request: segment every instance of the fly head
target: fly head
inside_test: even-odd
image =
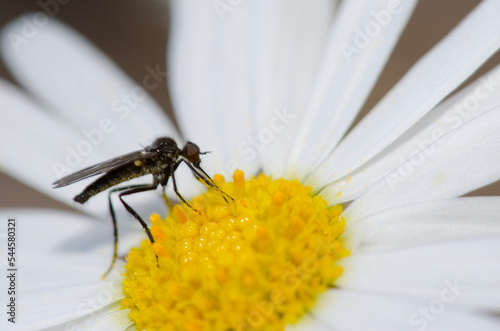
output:
[[[201,163],[200,156],[200,148],[194,143],[188,141],[184,147],[181,152],[181,155],[185,158],[197,168],[199,168]]]

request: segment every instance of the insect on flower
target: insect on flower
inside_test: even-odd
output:
[[[200,148],[189,140],[181,150],[173,138],[160,136],[142,150],[123,155],[81,170],[53,182],[54,188],[63,187],[96,175],[104,174],[88,186],[78,195],[74,197],[74,201],[82,204],[97,194],[125,181],[150,174],[153,176],[153,182],[149,184],[138,184],[114,188],[109,191],[108,200],[114,228],[114,250],[113,259],[110,266],[103,276],[107,275],[113,267],[117,257],[118,235],[116,217],[111,198],[111,194],[120,192],[118,196],[120,200],[129,213],[140,223],[152,243],[154,243],[154,239],[147,225],[138,214],[123,200],[123,196],[156,189],[158,185],[162,185],[164,197],[166,198],[165,189],[169,179],[172,178],[174,191],[181,201],[197,212],[184,198],[178,191],[175,176],[175,172],[179,165],[183,162],[189,167],[195,177],[209,187],[218,190],[227,202],[226,197],[233,200],[228,194],[220,190],[212,179],[200,166],[200,156],[209,152],[200,152]]]

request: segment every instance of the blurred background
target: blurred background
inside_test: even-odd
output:
[[[168,32],[168,2],[159,0],[66,0],[58,6],[55,17],[76,29],[106,53],[134,80],[140,85],[147,66],[154,67],[159,64],[162,71],[166,71],[166,52]],[[418,5],[399,42],[357,121],[373,107],[378,101],[404,74],[416,61],[444,36],[474,8],[481,1],[477,0],[458,1],[454,0],[422,0]],[[70,208],[33,190],[27,186],[0,172],[0,207],[41,207],[66,209]],[[43,10],[41,4],[55,3],[56,0],[18,0],[14,1],[3,1],[0,5],[0,28],[11,20],[24,13]],[[163,108],[168,116],[173,117],[169,100],[167,83],[163,81],[162,85],[149,92]],[[500,181],[474,192],[468,195],[500,195]],[[473,80],[500,63],[500,54],[495,54],[469,81]],[[15,82],[0,59],[0,77]],[[23,153],[23,146],[18,146],[19,153]]]

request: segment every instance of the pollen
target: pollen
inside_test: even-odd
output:
[[[156,240],[153,245],[146,239],[139,248],[132,249],[128,256],[123,287],[125,296],[120,307],[130,310],[130,316],[140,330],[284,330],[286,324],[293,324],[311,309],[318,294],[333,286],[336,279],[343,271],[335,262],[348,254],[340,239],[345,223],[341,215],[342,205],[329,206],[322,198],[311,193],[311,188],[304,186],[297,181],[274,180],[262,174],[246,182],[242,171],[236,171],[233,176],[234,182],[225,182],[222,176],[215,176],[214,180],[218,187],[235,200],[225,199],[221,193],[213,188],[189,202],[199,213],[182,204],[174,206],[169,216],[163,220],[157,213],[151,216],[151,232]]]

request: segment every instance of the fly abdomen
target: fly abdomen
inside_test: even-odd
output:
[[[85,190],[80,194],[74,197],[74,201],[79,203],[82,204],[86,202],[92,195],[91,195]]]
[[[78,195],[74,197],[74,201],[82,204],[89,200],[93,196],[109,188],[128,180],[146,175],[151,173],[148,167],[142,164],[137,164],[131,163],[113,170],[107,173],[100,177],[88,186]]]

